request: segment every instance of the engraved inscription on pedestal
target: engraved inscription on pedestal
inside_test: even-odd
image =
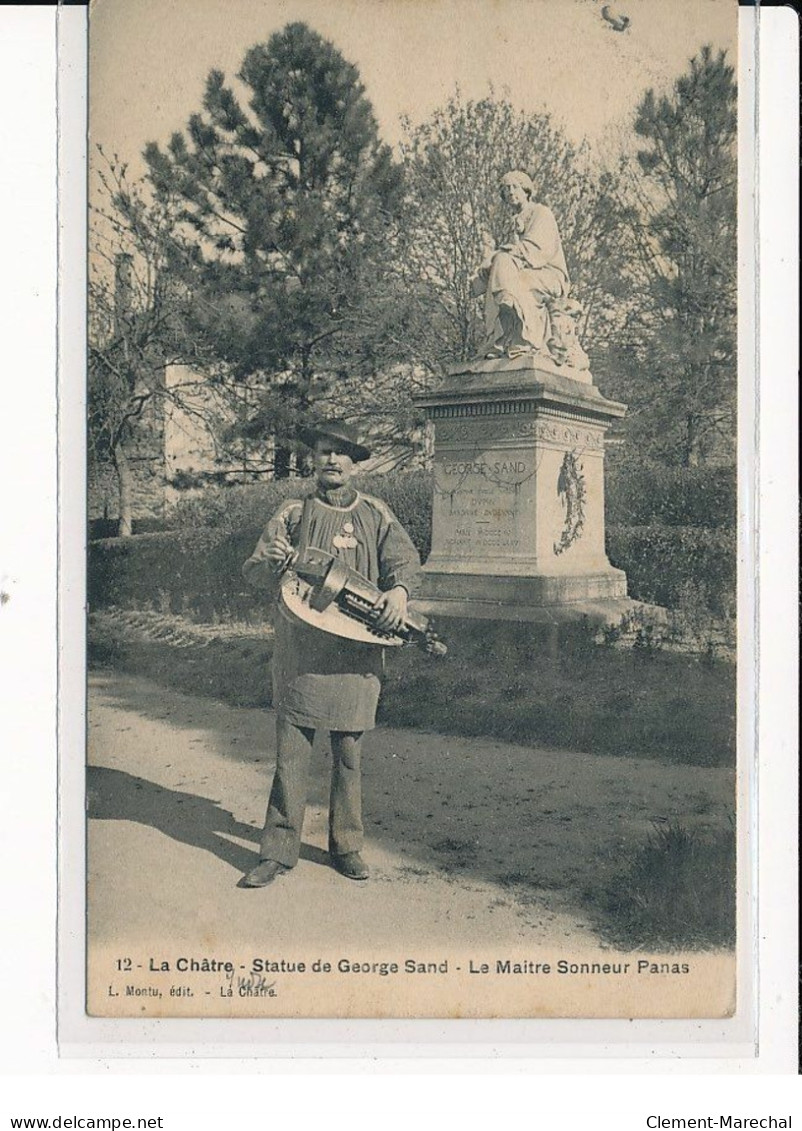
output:
[[[534,531],[522,520],[534,507],[536,466],[532,453],[522,448],[486,448],[482,450],[461,447],[454,450],[442,450],[436,453],[434,469],[435,513],[432,558],[465,559],[479,562],[487,559],[532,557],[534,553]]]
[[[609,424],[623,413],[625,407],[604,399],[594,387],[529,367],[519,371],[451,373],[449,382],[436,392],[420,398],[435,429],[432,551],[424,568],[419,597],[436,612],[460,609],[467,616],[491,606],[500,615],[515,615],[520,608],[622,598],[626,593],[626,579],[606,558],[604,530],[604,433]]]

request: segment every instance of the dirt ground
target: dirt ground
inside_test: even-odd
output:
[[[146,679],[104,670],[91,677],[89,725],[89,943],[104,947],[166,939],[225,947],[315,948],[336,936],[343,948],[419,947],[423,938],[431,948],[568,945],[575,949],[604,945],[603,933],[582,906],[589,888],[618,868],[630,848],[641,843],[656,823],[678,817],[690,829],[719,828],[733,808],[734,772],[729,769],[665,765],[653,760],[591,755],[383,728],[367,735],[364,759],[365,856],[373,872],[367,884],[349,882],[331,869],[325,849],[328,755],[324,741],[316,744],[301,861],[296,869],[266,890],[237,888],[239,875],[253,865],[274,763],[273,712],[233,707],[166,689]]]

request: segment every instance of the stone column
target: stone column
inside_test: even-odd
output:
[[[588,614],[599,620],[617,619],[628,607],[625,573],[610,566],[604,548],[604,434],[612,422],[625,414],[625,406],[603,398],[587,372],[561,370],[546,359],[529,355],[520,358],[483,361],[453,367],[447,382],[435,392],[417,397],[434,426],[434,489],[432,547],[416,596],[422,610],[439,615],[551,621],[561,608],[571,620]]]

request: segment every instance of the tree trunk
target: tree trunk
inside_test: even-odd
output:
[[[698,418],[695,414],[688,416],[686,424],[686,437],[684,465],[689,468],[698,467],[701,462],[701,438]]]
[[[289,448],[277,443],[274,452],[274,479],[278,480],[289,478],[291,469],[290,465],[291,451]]]
[[[117,533],[119,537],[129,537],[132,533],[132,478],[130,464],[122,444],[118,444],[113,451],[113,460],[118,482],[119,517]]]

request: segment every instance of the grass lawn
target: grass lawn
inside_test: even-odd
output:
[[[736,918],[736,833],[733,819],[725,826],[700,834],[675,819],[655,827],[642,846],[631,851],[624,865],[605,877],[603,866],[583,890],[583,900],[592,912],[603,937],[614,946],[624,949],[702,949],[734,946]]]
[[[619,648],[595,644],[577,632],[554,647],[529,624],[451,620],[440,626],[449,646],[448,656],[437,660],[412,649],[388,649],[386,678],[378,721],[387,725],[599,753],[658,758],[673,763],[706,766],[732,765],[735,757],[735,665],[725,661],[644,648]],[[235,706],[270,706],[271,627],[231,625],[202,626],[165,614],[107,609],[90,615],[90,660],[147,676],[184,691],[210,696]]]

